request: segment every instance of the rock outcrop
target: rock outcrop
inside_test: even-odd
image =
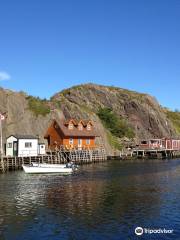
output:
[[[97,114],[99,108],[110,108],[121,119],[125,119],[135,132],[135,138],[132,140],[135,142],[141,139],[161,137],[177,137],[177,132],[173,124],[167,115],[167,113],[152,96],[114,87],[103,86],[92,84],[84,84],[64,90],[56,94],[48,101],[44,103],[49,107],[49,111],[46,115],[36,114],[29,104],[28,96],[22,92],[15,92],[0,88],[0,112],[7,112],[7,118],[3,123],[3,132],[4,138],[11,134],[30,134],[39,135],[42,140],[46,130],[52,119],[58,119],[74,117],[75,118],[84,118],[82,119],[91,118],[96,123],[96,127],[101,137],[99,141],[104,144],[108,152],[111,153],[112,147],[108,138],[108,132],[103,125]]]

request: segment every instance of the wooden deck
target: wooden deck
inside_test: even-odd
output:
[[[0,172],[5,172],[11,170],[15,170],[22,169],[22,165],[27,164],[31,164],[32,162],[41,163],[59,164],[62,163],[73,162],[76,164],[80,164],[78,165],[85,164],[99,162],[105,161],[107,160],[107,156],[105,151],[103,147],[98,149],[88,150],[83,150],[71,149],[73,150],[59,149],[61,150],[55,152],[49,151],[48,154],[44,155],[40,155],[35,157],[5,157],[1,158],[0,163]]]
[[[163,159],[170,158],[175,158],[180,157],[180,150],[168,149],[144,149],[136,148],[138,149],[133,149],[118,151],[119,150],[114,151],[114,152],[113,156],[108,157],[109,159],[126,160],[132,160],[142,158],[146,159],[151,158],[156,159],[160,159],[165,158]]]
[[[132,156],[135,156],[139,158],[153,157],[154,158],[167,158],[180,157],[180,150],[168,149],[134,149],[132,152]]]

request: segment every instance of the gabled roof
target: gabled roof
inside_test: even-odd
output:
[[[16,134],[14,135],[10,135],[8,138],[12,136],[16,138],[17,139],[38,139],[39,137],[38,136],[28,135],[22,135]]]
[[[64,122],[65,125],[69,125],[69,123],[73,123],[74,125],[75,126],[76,126],[80,123],[82,123],[84,127],[88,126],[86,125],[89,124],[93,125],[91,120],[85,119],[87,120],[83,119],[79,119],[81,120],[75,119],[69,119]]]
[[[57,130],[59,133],[60,134],[64,135],[64,137],[94,137],[99,136],[95,130],[93,126],[91,130],[87,130],[85,127],[83,130],[79,130],[78,127],[74,127],[73,129],[68,129],[67,125],[67,121],[58,121],[54,120],[51,126],[55,125],[56,124],[58,125],[58,129]],[[48,131],[45,136],[46,138],[48,134]]]
[[[91,120],[82,120],[84,126],[87,126],[89,124],[93,125],[93,124]]]
[[[69,125],[69,123],[73,123],[76,127],[78,125],[78,121],[74,119],[69,119],[64,122],[65,125]]]

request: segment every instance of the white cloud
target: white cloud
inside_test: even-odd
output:
[[[8,73],[4,71],[0,71],[0,81],[7,80],[9,80],[11,77]]]

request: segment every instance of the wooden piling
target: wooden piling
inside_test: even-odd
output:
[[[57,151],[55,152],[49,151],[49,154],[39,156],[31,157],[33,156],[25,157],[2,157],[0,160],[0,172],[4,172],[6,171],[13,170],[22,169],[22,165],[26,164],[30,165],[34,162],[41,163],[60,164],[62,163],[73,162],[77,164],[83,164],[99,162],[105,161],[107,160],[107,156],[104,148],[103,147],[96,149],[74,149],[68,150],[63,147],[62,147]]]

